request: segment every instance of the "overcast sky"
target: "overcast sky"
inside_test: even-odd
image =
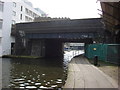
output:
[[[38,7],[42,10],[48,14],[48,16],[53,17],[68,17],[72,19],[88,18],[96,18],[101,16],[98,13],[100,12],[96,9],[100,9],[100,3],[96,1],[98,0],[30,0],[28,1],[32,2],[34,7]]]

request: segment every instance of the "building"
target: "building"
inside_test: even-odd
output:
[[[37,17],[44,16],[45,17],[46,15],[45,12],[43,16],[43,11],[42,10],[33,8],[32,3],[26,0],[0,0],[0,56],[7,55],[11,54],[11,49],[14,45],[15,41],[14,36],[11,35],[11,30],[12,26],[16,23],[26,22],[30,22],[34,21],[34,18]]]

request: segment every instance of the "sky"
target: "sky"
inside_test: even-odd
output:
[[[29,0],[31,3],[32,1],[33,7],[37,8],[35,7],[37,7],[44,11],[47,15],[48,14],[49,17],[65,17],[73,19],[89,18],[98,18],[101,16],[98,13],[100,12],[96,9],[100,9],[101,7],[100,8],[100,3],[96,1],[98,0]]]

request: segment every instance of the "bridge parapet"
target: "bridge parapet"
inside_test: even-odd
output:
[[[77,32],[76,33],[82,32],[82,33],[86,32],[90,33],[88,32],[102,32],[104,31],[103,26],[103,24],[101,22],[101,18],[95,18],[91,19],[82,19],[70,20],[66,20],[50,21],[38,22],[22,23],[16,25],[16,29],[19,30],[25,31],[27,33],[69,33],[69,32],[73,33]]]

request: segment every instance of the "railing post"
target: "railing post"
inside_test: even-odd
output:
[[[98,64],[98,56],[95,56],[94,59],[94,65],[97,66]]]

